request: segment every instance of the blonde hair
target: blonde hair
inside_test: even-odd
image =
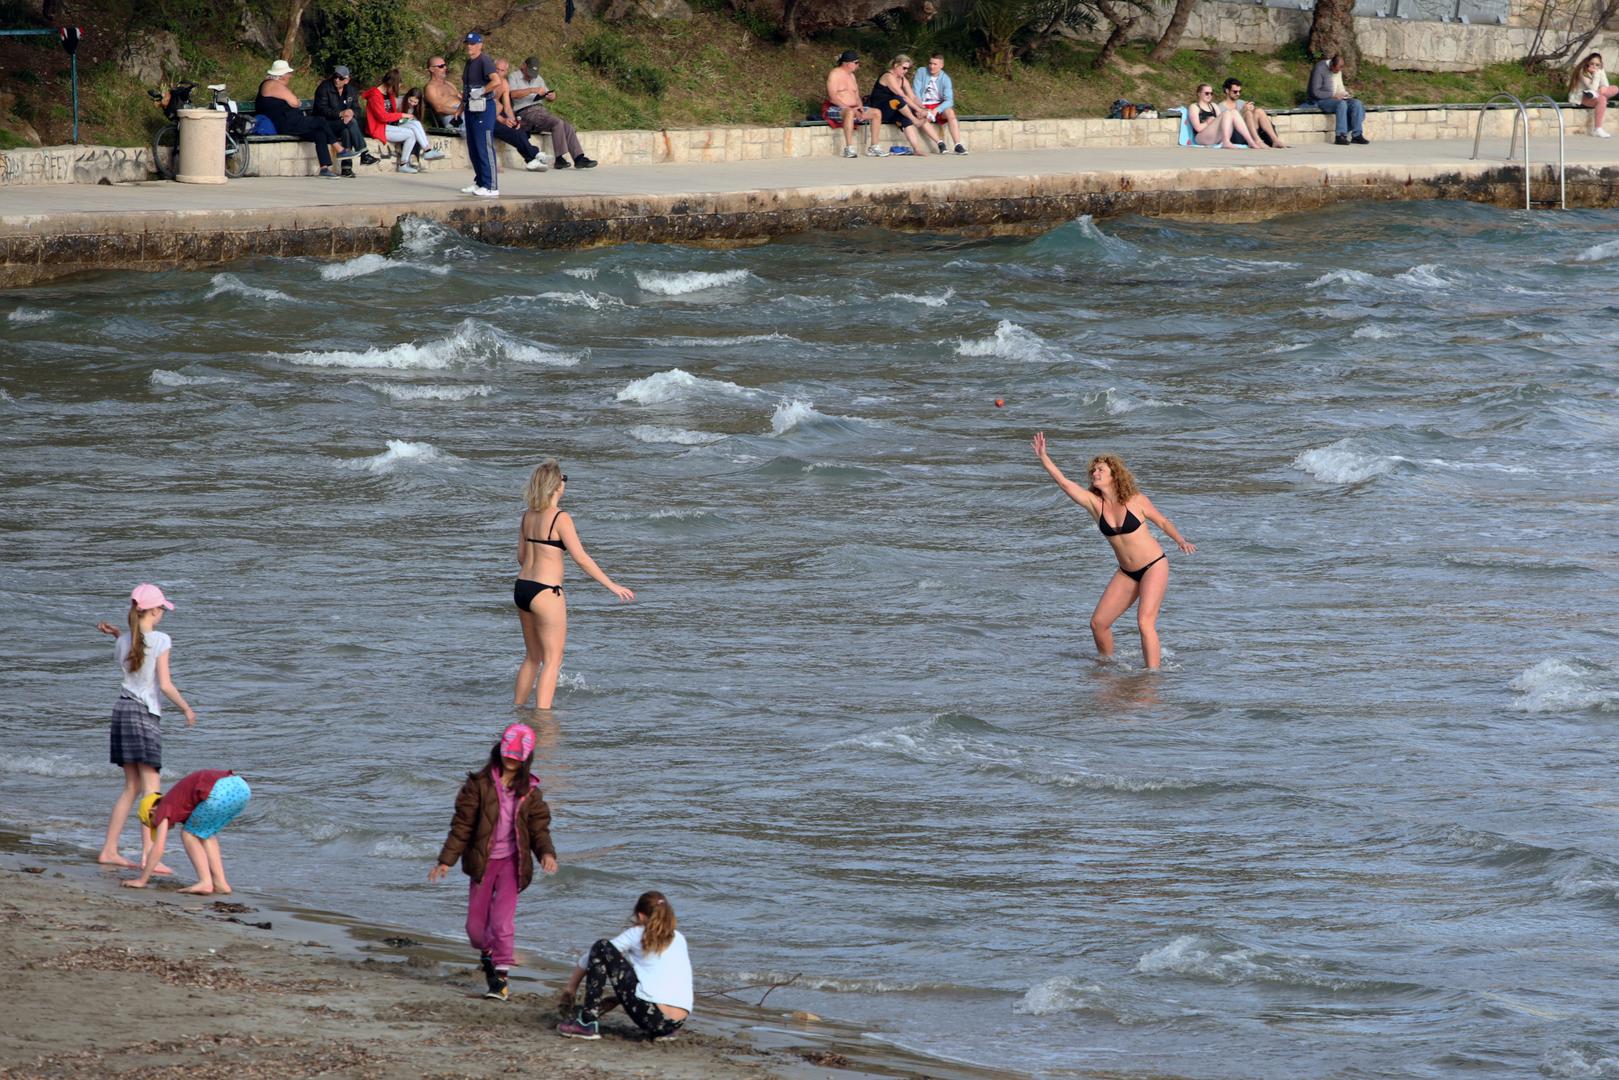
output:
[[[1093,457],[1087,471],[1091,471],[1099,462],[1108,465],[1113,477],[1116,499],[1122,505],[1141,491],[1132,473],[1119,456],[1108,453]],[[1089,490],[1094,494],[1102,495],[1093,482]]]
[[[138,672],[144,664],[145,654],[145,637],[140,622],[141,610],[132,598],[128,614],[128,623],[131,634],[131,645],[126,661],[128,672]]]
[[[655,955],[664,951],[673,941],[677,923],[672,907],[661,892],[649,891],[639,896],[634,909],[634,913],[646,917],[640,945],[647,954]]]
[[[900,53],[893,57],[888,65],[889,71],[898,66],[904,64],[912,65],[914,69],[914,61],[908,54]]]
[[[559,464],[553,459],[548,459],[533,470],[526,491],[526,502],[529,510],[538,512],[548,509],[554,505],[562,480],[562,474]]]

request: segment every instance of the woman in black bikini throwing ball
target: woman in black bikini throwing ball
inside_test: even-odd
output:
[[[1142,522],[1149,521],[1174,540],[1182,552],[1190,553],[1196,550],[1140,491],[1124,462],[1114,454],[1101,454],[1092,459],[1090,466],[1091,487],[1087,490],[1065,477],[1048,455],[1045,436],[1041,431],[1032,438],[1037,459],[1060,488],[1095,517],[1099,530],[1113,547],[1119,566],[1097,604],[1089,623],[1100,655],[1105,659],[1113,655],[1112,623],[1134,603],[1138,603],[1138,623],[1145,663],[1150,670],[1160,667],[1160,649],[1155,623],[1170,578],[1167,555]]]
[[[526,499],[529,509],[521,517],[518,550],[520,572],[514,587],[514,602],[519,611],[526,653],[516,679],[515,706],[524,706],[538,681],[537,707],[544,709],[552,708],[566,637],[567,612],[562,593],[563,555],[565,550],[580,568],[623,601],[632,601],[635,593],[614,583],[585,551],[570,516],[558,508],[568,478],[553,459],[535,468],[527,488]]]

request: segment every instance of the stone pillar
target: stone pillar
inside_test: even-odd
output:
[[[225,138],[228,115],[224,110],[204,109],[183,109],[178,112],[180,131],[180,160],[176,177],[179,182],[205,184],[225,184]]]

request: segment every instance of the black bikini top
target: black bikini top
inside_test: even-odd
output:
[[[559,510],[553,517],[550,527],[547,532],[547,538],[543,539],[529,537],[525,537],[527,542],[551,546],[561,549],[565,549],[565,545],[563,541],[550,538],[551,534],[554,530],[557,519],[561,516]]]
[[[1127,507],[1125,515],[1118,528],[1111,527],[1099,507],[1097,525],[1099,530],[1103,536],[1108,537],[1131,533],[1141,528],[1142,524]]]

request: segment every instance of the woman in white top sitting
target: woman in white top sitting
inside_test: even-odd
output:
[[[1609,86],[1603,66],[1601,52],[1592,52],[1572,71],[1569,87],[1569,102],[1574,105],[1590,108],[1594,110],[1591,133],[1595,136],[1605,138],[1610,137],[1603,125],[1609,100],[1619,93],[1619,87]]]
[[[573,1004],[581,982],[585,983],[576,1018],[559,1024],[557,1031],[566,1038],[599,1039],[598,1022],[602,995],[610,983],[619,1002],[631,1019],[654,1039],[672,1037],[683,1025],[693,1004],[692,975],[685,937],[676,929],[676,917],[666,897],[658,891],[643,892],[633,908],[633,924],[614,938],[597,940],[580,958],[564,992],[565,1010]]]

